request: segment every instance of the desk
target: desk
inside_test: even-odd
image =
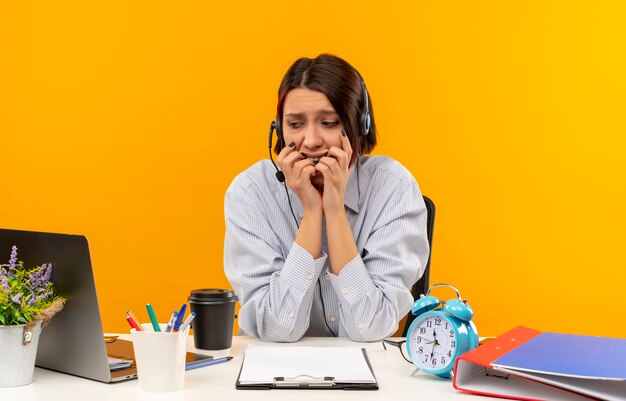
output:
[[[296,346],[362,346],[366,349],[380,388],[376,391],[313,390],[235,390],[235,384],[247,343],[262,343],[258,339],[250,337],[234,337],[232,349],[209,353],[218,356],[232,355],[234,359],[226,363],[200,368],[186,372],[185,390],[169,393],[152,393],[140,391],[137,379],[115,384],[106,384],[38,368],[35,369],[33,383],[27,386],[11,388],[0,388],[0,400],[41,401],[63,400],[68,401],[115,401],[124,400],[163,401],[225,401],[252,400],[256,401],[295,400],[319,400],[322,396],[326,401],[341,400],[356,400],[362,401],[373,400],[397,401],[434,400],[477,400],[478,398],[454,390],[450,380],[441,379],[421,372],[412,378],[413,366],[405,361],[396,347],[390,347],[385,351],[381,343],[355,343],[346,338],[306,338],[296,343],[280,344],[285,347]],[[195,351],[192,338],[189,339],[189,350]],[[120,337],[128,339],[128,334]]]

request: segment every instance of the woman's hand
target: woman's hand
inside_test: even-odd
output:
[[[322,199],[322,207],[326,216],[339,212],[345,212],[344,205],[345,192],[350,170],[350,164],[352,157],[352,149],[348,138],[343,129],[341,139],[342,149],[335,147],[330,148],[327,155],[321,158],[315,167],[315,170],[322,174],[324,178],[324,187]]]
[[[295,150],[295,143],[293,142],[282,149],[277,158],[277,163],[284,174],[287,184],[296,194],[303,205],[304,211],[313,211],[322,212],[322,196],[316,188],[311,184],[311,176],[315,175],[316,170],[312,161],[308,159],[301,153]]]

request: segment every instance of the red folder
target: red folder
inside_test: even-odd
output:
[[[523,377],[519,375],[494,369],[492,363],[524,343],[538,336],[542,332],[520,326],[464,354],[457,359],[454,372],[453,385],[455,389],[488,396],[522,400],[555,401],[588,401],[592,398],[557,387]]]

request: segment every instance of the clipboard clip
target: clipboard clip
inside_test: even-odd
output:
[[[274,386],[279,387],[331,387],[335,385],[335,381],[334,377],[322,377],[324,378],[310,376],[310,375],[303,374],[298,376],[288,378],[282,377],[274,377]]]

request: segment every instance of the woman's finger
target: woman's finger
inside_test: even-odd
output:
[[[296,151],[291,151],[293,152],[290,152],[280,161],[278,163],[282,171],[291,171],[293,168],[294,163],[298,162],[297,161],[302,159],[302,155],[301,153]]]
[[[299,176],[301,181],[306,181],[310,183],[311,176],[315,175],[316,170],[312,163],[309,164],[304,166],[301,171],[300,176]]]
[[[301,159],[294,162],[291,171],[293,176],[297,179],[302,178],[302,173],[304,169],[308,166],[313,166],[313,162],[311,160],[307,159]]]
[[[330,156],[326,156],[321,158],[319,162],[316,166],[320,166],[320,172],[322,168],[327,169],[329,173],[335,176],[340,176],[342,170],[339,161],[335,158]]]
[[[350,156],[343,150],[336,147],[331,147],[328,152],[328,156],[333,158],[337,160],[339,164],[340,167],[346,170],[349,168],[350,158]]]
[[[343,151],[348,155],[349,164],[352,160],[353,150],[351,146],[349,138],[344,128],[341,131],[341,142]]]
[[[326,184],[327,180],[331,180],[334,176],[331,170],[327,164],[323,163],[322,162],[320,158],[320,162],[315,165],[315,170],[319,172],[323,175]]]
[[[292,154],[295,149],[295,142],[291,142],[289,145],[284,147],[279,153],[277,159],[276,158],[277,163],[281,163],[289,154]]]

